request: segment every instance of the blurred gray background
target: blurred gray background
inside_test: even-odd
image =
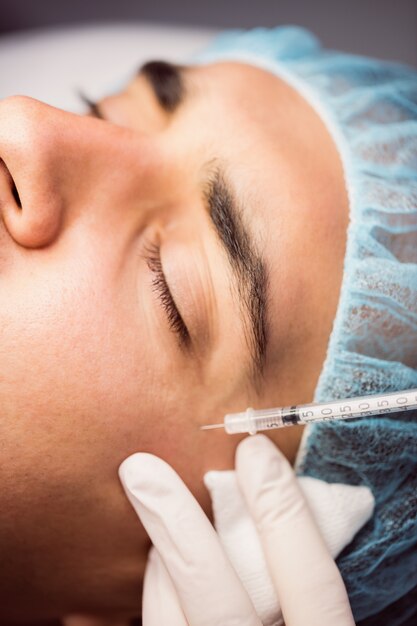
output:
[[[234,27],[272,26],[282,24],[296,24],[307,27],[319,36],[325,46],[381,58],[401,61],[417,66],[417,0],[209,0],[24,0],[0,0],[0,35],[27,29],[88,23],[128,21],[132,20],[164,24],[227,28]]]

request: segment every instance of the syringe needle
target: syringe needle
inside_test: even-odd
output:
[[[210,425],[205,425],[200,427],[201,430],[207,430],[211,429],[224,428],[224,424],[214,424]]]

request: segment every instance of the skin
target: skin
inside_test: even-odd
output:
[[[129,616],[137,614],[149,540],[124,495],[116,473],[122,460],[136,451],[152,452],[170,462],[211,517],[210,501],[201,478],[208,469],[231,469],[238,438],[199,430],[200,424],[220,422],[224,413],[251,407],[311,402],[325,355],[339,296],[348,220],[348,205],[340,160],[332,140],[318,115],[294,90],[270,73],[248,65],[228,62],[187,69],[187,102],[172,115],[162,111],[143,77],[135,77],[125,90],[99,103],[107,121],[71,114],[21,96],[0,101],[0,154],[19,192],[22,208],[16,203],[6,171],[0,174],[0,391],[1,419],[0,619],[48,619],[75,613]],[[270,279],[269,312],[270,339],[262,384],[255,389],[247,379],[248,347],[226,257],[209,222],[199,188],[203,163],[215,158],[221,159],[242,203],[242,216],[267,264]],[[159,240],[164,271],[191,335],[191,350],[181,348],[152,287],[152,274],[143,256],[146,244]],[[294,427],[270,436],[293,462],[302,430]]]

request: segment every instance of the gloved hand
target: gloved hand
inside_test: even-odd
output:
[[[153,543],[145,573],[143,609],[143,626],[224,626],[238,624],[242,626],[262,626],[248,595],[229,561],[212,526],[199,505],[172,468],[158,457],[145,453],[137,453],[125,460],[120,467],[119,474],[126,493]],[[290,464],[266,436],[258,435],[245,439],[237,446],[236,469],[239,484],[257,528],[287,626],[355,626],[345,588],[339,572],[324,543],[301,492]]]

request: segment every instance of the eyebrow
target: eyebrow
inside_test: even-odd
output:
[[[263,376],[268,340],[267,308],[268,276],[266,264],[255,248],[250,234],[242,221],[242,214],[232,188],[220,166],[211,162],[204,168],[210,172],[206,179],[203,190],[210,218],[229,260],[235,280],[235,286],[239,299],[239,303],[244,316],[244,323],[245,335],[251,358],[250,377],[257,389]]]
[[[184,101],[186,92],[184,76],[185,66],[176,65],[165,61],[158,60],[154,60],[145,63],[139,69],[137,74],[144,77],[151,87],[162,109],[168,113],[173,113]]]

